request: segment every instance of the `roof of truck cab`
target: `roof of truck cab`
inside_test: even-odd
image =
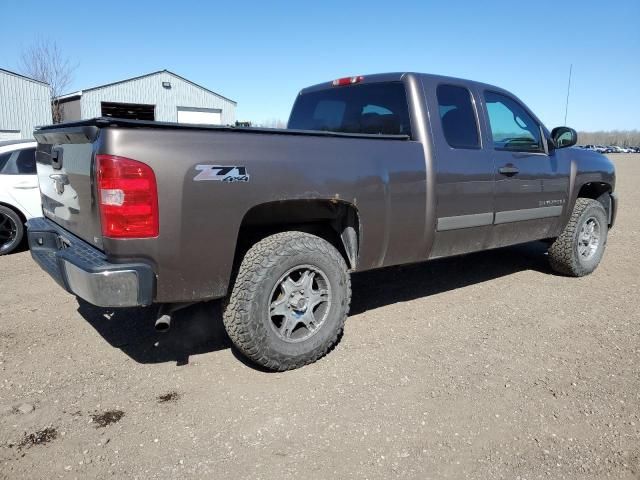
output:
[[[548,132],[544,124],[526,104],[515,95],[506,89],[493,85],[477,81],[441,75],[416,72],[392,72],[367,75],[357,75],[362,76],[362,80],[358,81],[355,85],[359,85],[371,83],[402,81],[407,77],[412,76],[419,79],[427,79],[432,83],[440,84],[445,83],[464,85],[480,90],[487,90],[505,95],[513,98],[519,101],[533,118]],[[348,88],[346,87],[333,87],[333,81],[329,81],[306,87],[300,91],[299,95],[315,91],[326,90],[334,88]]]
[[[435,74],[415,72],[391,72],[387,73],[383,73],[363,75],[352,75],[351,77],[361,76],[363,79],[356,84],[361,84],[387,82],[401,81],[407,76],[426,77],[437,81],[461,83],[471,84],[485,88],[499,90],[503,90],[502,88],[492,85],[472,80]],[[302,89],[300,94],[333,88],[333,80],[313,85]],[[344,76],[348,78],[349,76]]]

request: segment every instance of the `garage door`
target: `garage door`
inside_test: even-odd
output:
[[[222,112],[220,109],[209,109],[185,107],[178,107],[177,117],[178,123],[202,124],[219,125],[223,124],[221,116]]]
[[[0,130],[0,141],[17,140],[21,139],[21,136],[20,131],[16,130]]]

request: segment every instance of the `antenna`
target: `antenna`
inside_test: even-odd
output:
[[[566,126],[567,122],[568,106],[569,102],[570,88],[571,84],[572,68],[572,64],[570,64],[569,74],[567,92],[566,98],[565,113],[564,122],[564,126]]]

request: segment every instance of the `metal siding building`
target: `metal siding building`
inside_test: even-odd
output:
[[[176,122],[233,124],[235,120],[235,102],[169,71],[164,70],[130,79],[89,89],[63,96],[58,98],[64,110],[64,121],[80,120],[109,115],[107,108],[116,108],[116,112],[125,112],[128,105],[132,110],[148,108],[155,121]],[[123,115],[115,113],[114,117]],[[132,115],[136,113],[127,112]]]
[[[9,140],[33,138],[33,131],[35,126],[52,124],[50,90],[47,84],[4,69],[0,69],[0,141]]]

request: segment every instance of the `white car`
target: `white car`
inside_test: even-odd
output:
[[[21,243],[25,233],[25,221],[33,217],[42,216],[41,200],[36,172],[35,153],[37,144],[34,140],[0,142],[0,255],[8,254],[16,249]]]

